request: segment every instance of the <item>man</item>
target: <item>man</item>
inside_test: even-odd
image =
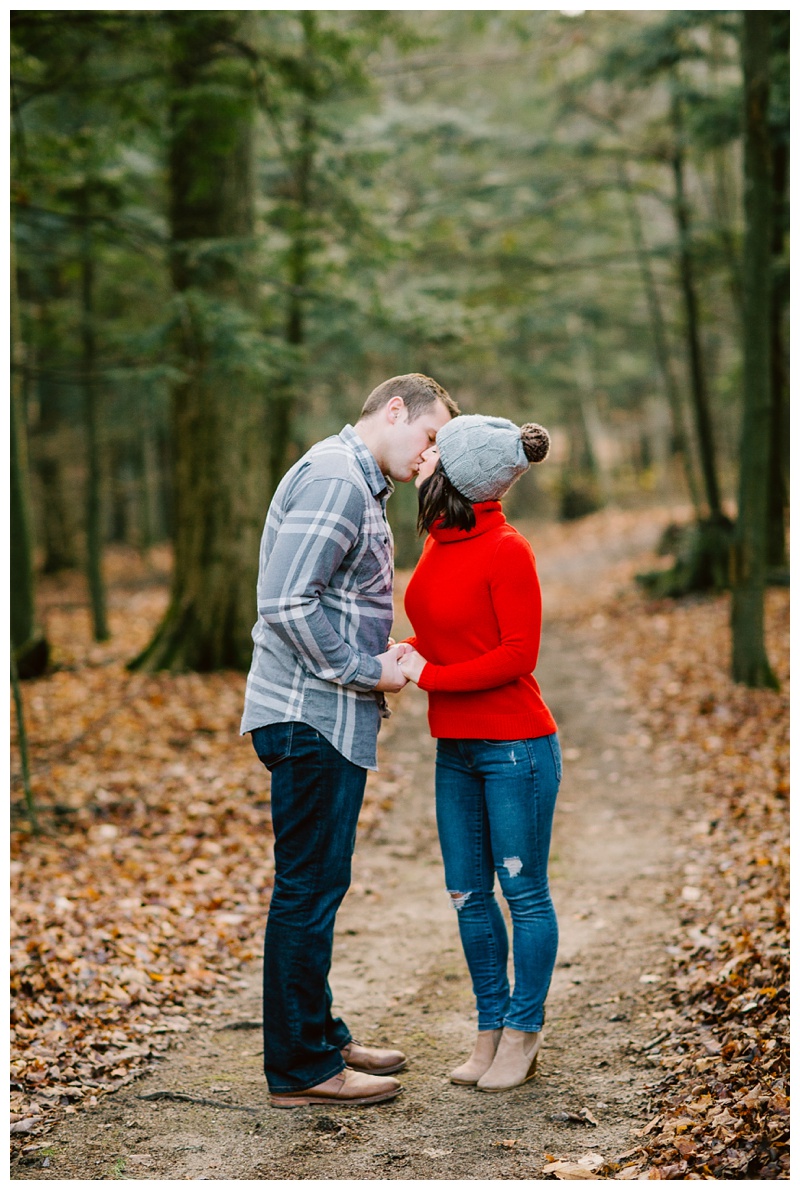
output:
[[[343,1020],[333,1017],[328,980],[336,912],[350,884],[350,866],[368,769],[375,769],[379,719],[388,713],[383,692],[400,690],[406,683],[397,663],[398,647],[387,648],[392,621],[393,539],[384,509],[394,481],[410,482],[438,431],[459,409],[440,385],[419,373],[387,379],[368,396],[357,423],[312,447],[284,476],[270,505],[261,544],[258,585],[258,620],[253,630],[254,647],[241,730],[250,733],[258,756],[272,773],[271,802],[275,844],[275,878],[266,931],[264,965],[264,1065],[273,1107],[296,1107],[311,1103],[352,1105],[382,1102],[397,1096],[402,1086],[393,1076],[407,1061],[400,1051],[369,1049],[355,1042]]]

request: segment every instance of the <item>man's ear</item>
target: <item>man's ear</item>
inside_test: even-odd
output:
[[[405,408],[405,404],[402,397],[396,396],[390,399],[385,406],[387,419],[391,424],[402,419],[403,412]]]

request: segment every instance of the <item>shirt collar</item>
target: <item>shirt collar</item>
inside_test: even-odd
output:
[[[370,488],[376,498],[388,497],[395,490],[391,479],[382,473],[372,453],[349,423],[340,431],[339,438],[352,450],[364,473]]]

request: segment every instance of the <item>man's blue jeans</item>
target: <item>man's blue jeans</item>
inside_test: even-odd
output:
[[[313,1087],[343,1070],[345,1063],[339,1050],[352,1039],[346,1024],[331,1014],[332,996],[328,983],[336,912],[350,884],[351,864],[367,771],[349,761],[315,729],[297,721],[256,728],[251,734],[256,753],[271,773],[271,803],[274,835],[275,879],[266,928],[263,985],[264,1070],[271,1092],[285,1092]]]
[[[556,734],[513,741],[439,739],[436,766],[436,813],[447,887],[457,912],[461,939],[478,1006],[478,1030],[493,1030],[505,1025],[525,1032],[540,1032],[558,944],[558,927],[548,885],[548,859],[553,816],[561,775],[561,751]],[[511,994],[507,976],[508,938],[503,915],[494,895],[495,870],[510,910],[513,928],[514,988]]]

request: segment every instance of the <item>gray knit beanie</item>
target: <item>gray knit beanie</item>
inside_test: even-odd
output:
[[[528,423],[520,428],[506,418],[478,415],[461,415],[452,419],[438,431],[436,441],[443,470],[454,487],[472,503],[500,499],[533,462],[543,461],[548,454],[550,439],[546,429],[534,423]]]

